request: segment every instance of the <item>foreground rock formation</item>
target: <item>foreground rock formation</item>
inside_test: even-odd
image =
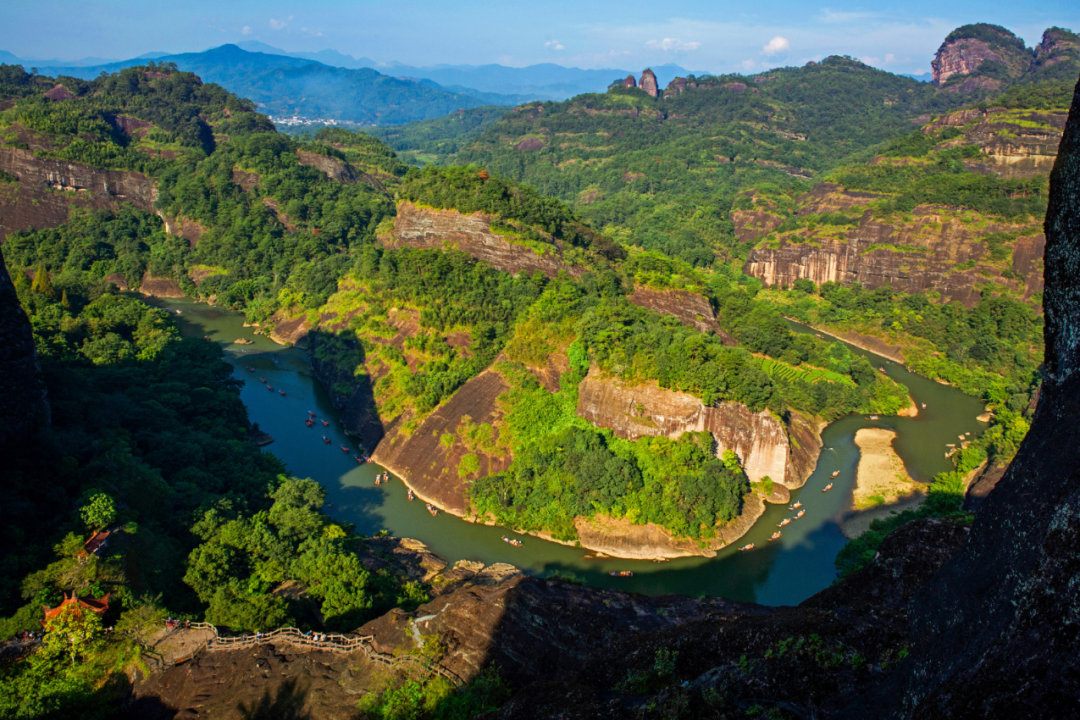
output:
[[[19,303],[15,289],[0,254],[0,397],[3,401],[0,405],[0,449],[15,450],[36,428],[49,422],[50,409],[46,396],[46,388],[39,376],[36,351],[30,325],[25,313]]]

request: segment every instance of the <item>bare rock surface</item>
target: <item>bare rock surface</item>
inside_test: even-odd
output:
[[[515,274],[541,272],[553,278],[562,270],[576,277],[583,272],[583,268],[563,262],[558,244],[549,244],[543,254],[523,245],[511,242],[506,236],[493,233],[490,228],[493,218],[481,213],[463,214],[454,210],[442,210],[419,207],[407,201],[399,202],[392,235],[380,238],[387,246],[427,249],[460,250],[499,269]]]
[[[707,407],[695,395],[659,388],[655,383],[630,385],[615,378],[603,377],[597,368],[592,368],[580,387],[577,414],[597,426],[609,428],[619,437],[632,440],[648,436],[677,437],[685,432],[710,432],[716,440],[718,455],[729,448],[738,455],[750,480],[755,483],[766,476],[791,488],[801,487],[812,470],[820,450],[820,440],[795,447],[790,443],[786,425],[766,411],[755,413],[740,403],[723,403]]]
[[[735,345],[737,341],[717,325],[711,304],[705,296],[685,290],[670,289],[658,290],[645,287],[637,287],[627,298],[628,302],[677,318],[684,324],[701,332],[713,332],[727,345]]]

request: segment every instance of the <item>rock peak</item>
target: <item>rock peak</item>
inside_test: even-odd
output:
[[[645,69],[642,74],[639,84],[639,88],[654,98],[659,96],[659,88],[657,79],[655,73],[650,69]]]

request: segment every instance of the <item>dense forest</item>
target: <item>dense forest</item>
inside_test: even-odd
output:
[[[0,637],[40,628],[43,606],[57,606],[64,592],[111,598],[103,618],[88,612],[69,630],[49,633],[44,648],[25,663],[4,664],[0,711],[3,717],[104,716],[118,699],[119,686],[106,680],[134,660],[167,615],[202,619],[239,632],[288,625],[350,629],[396,605],[414,606],[427,599],[422,588],[386,571],[368,572],[358,559],[365,540],[321,513],[326,492],[313,481],[290,478],[281,462],[247,441],[251,427],[234,378],[218,344],[181,338],[169,315],[141,301],[109,292],[104,282],[85,275],[50,278],[42,264],[32,278],[21,272],[14,277],[19,301],[29,315],[51,412],[51,425],[6,454],[6,503],[20,510],[6,514],[0,590]],[[311,585],[310,601],[289,601],[270,592],[286,579]],[[104,553],[86,555],[84,541],[103,529],[111,533]],[[80,623],[115,627],[117,632],[83,637]]]

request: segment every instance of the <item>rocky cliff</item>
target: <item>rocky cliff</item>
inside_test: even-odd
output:
[[[301,165],[307,165],[315,167],[326,174],[328,178],[344,183],[355,183],[359,176],[349,164],[339,159],[303,150],[297,150],[297,157]]]
[[[49,422],[50,410],[44,383],[39,376],[36,351],[29,321],[19,302],[15,289],[0,254],[0,399],[0,448],[12,451],[33,431]]]
[[[983,77],[978,79],[978,83],[952,83],[949,87],[965,92],[978,88],[994,89],[1000,87],[1004,78],[1020,76],[1030,68],[1032,55],[1025,47],[1023,41],[1007,30],[998,26],[983,24],[962,26],[951,33],[939,48],[931,64],[934,83],[940,87],[946,84],[949,79],[973,75],[986,63],[995,63],[998,77]]]
[[[643,91],[654,98],[659,96],[659,91],[658,82],[655,74],[650,68],[643,71],[638,87]]]
[[[894,289],[907,292],[939,291],[944,297],[970,306],[978,301],[982,287],[988,283],[1004,286],[1027,298],[1043,289],[1041,256],[1045,237],[1036,225],[983,218],[980,223],[972,223],[967,211],[941,206],[918,206],[907,219],[878,220],[869,205],[876,197],[867,193],[845,192],[835,185],[823,183],[797,200],[796,216],[841,212],[860,216],[855,226],[804,228],[785,233],[774,233],[780,220],[768,227],[767,239],[750,252],[742,271],[770,285],[790,286],[796,279],[807,278],[816,283],[833,282],[849,285],[858,282],[870,290],[889,283]],[[755,238],[760,231],[740,224],[745,219],[771,219],[770,213],[743,212],[733,215],[738,232]],[[985,238],[995,232],[1017,237],[1007,242],[1005,255],[994,257]]]
[[[151,210],[157,192],[151,179],[138,172],[104,170],[79,163],[36,157],[32,150],[4,147],[0,151],[0,170],[17,178],[15,183],[0,183],[0,244],[13,231],[53,227],[67,222],[71,206],[99,209],[116,207],[121,203],[128,203],[145,210]]]
[[[396,248],[405,247],[425,249],[460,250],[499,269],[515,274],[541,272],[553,278],[562,270],[576,277],[584,272],[583,267],[563,261],[564,248],[555,240],[539,249],[519,242],[515,242],[513,236],[492,232],[491,225],[495,218],[479,213],[463,214],[454,210],[442,210],[419,207],[408,201],[400,201],[398,207],[392,234],[379,237],[386,246]]]
[[[668,289],[658,290],[645,287],[637,287],[632,294],[627,296],[627,300],[636,305],[675,317],[684,324],[701,332],[713,332],[728,346],[737,344],[734,338],[718,326],[709,300],[701,295],[689,291]]]
[[[577,414],[596,426],[609,428],[619,437],[632,440],[648,436],[677,437],[686,432],[710,432],[716,440],[718,456],[730,448],[738,455],[750,480],[755,483],[766,476],[790,488],[802,487],[816,463],[822,445],[811,424],[794,412],[792,424],[798,428],[799,438],[793,445],[789,438],[789,427],[766,411],[755,413],[742,404],[726,403],[707,407],[697,398],[689,394],[660,388],[656,384],[628,385],[616,379],[603,377],[594,367],[580,386]]]

